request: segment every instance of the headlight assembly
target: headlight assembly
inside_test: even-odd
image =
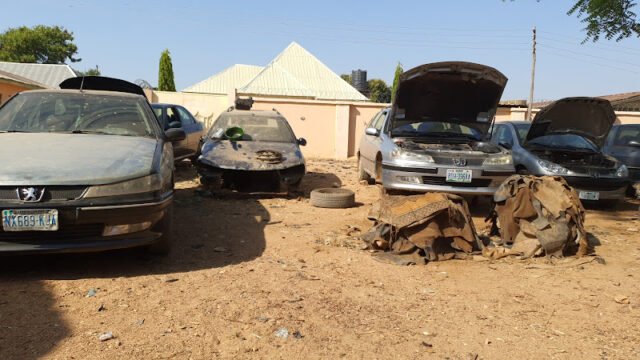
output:
[[[615,174],[618,177],[625,178],[629,176],[629,172],[627,167],[623,163],[617,170]]]
[[[90,187],[84,196],[84,198],[93,198],[126,195],[153,192],[162,190],[163,184],[162,177],[158,174],[154,174],[148,176],[113,184],[94,186]]]
[[[423,164],[434,163],[434,160],[432,156],[403,150],[402,148],[395,148],[390,154],[392,159],[400,163],[403,163],[419,165]]]
[[[513,160],[511,155],[509,154],[505,154],[507,155],[496,156],[490,157],[484,160],[483,165],[493,165],[491,166],[500,165],[511,165],[513,164]]]
[[[565,175],[569,173],[569,170],[559,165],[545,160],[539,159],[538,158],[537,162],[540,167],[544,170],[551,173],[559,175]]]

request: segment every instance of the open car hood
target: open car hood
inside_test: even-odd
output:
[[[499,101],[508,80],[500,71],[488,66],[466,62],[439,62],[419,66],[403,73],[400,78],[393,106],[393,113],[392,128],[413,122],[436,121],[442,121],[461,124],[473,128],[486,135],[490,127],[496,112]]]
[[[573,134],[581,136],[593,142],[598,148],[602,148],[611,129],[616,119],[615,113],[609,101],[601,98],[583,97],[573,97],[558,100],[547,106],[537,113],[533,120],[529,131],[526,138],[527,142],[539,137],[554,134]]]
[[[131,93],[144,96],[145,94],[141,87],[132,83],[120,79],[98,76],[83,76],[79,77],[75,77],[69,78],[61,82],[59,85],[61,89],[75,89],[94,90],[111,91]]]

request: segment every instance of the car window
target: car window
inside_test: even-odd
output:
[[[24,93],[14,97],[0,109],[0,131],[41,132],[87,132],[117,135],[140,136],[152,136],[154,132],[152,116],[145,101],[136,97],[103,95],[84,93],[33,92]]]
[[[617,146],[626,146],[631,141],[636,141],[640,142],[640,125],[636,126],[632,125],[626,125],[618,127],[618,131],[615,132],[615,136],[613,144]]]
[[[223,113],[214,123],[209,133],[211,137],[221,137],[229,128],[238,127],[242,129],[244,134],[240,140],[244,141],[283,142],[292,143],[296,142],[295,137],[285,118],[280,116],[258,116],[251,114]]]
[[[571,134],[552,134],[532,139],[527,143],[529,144],[542,146],[550,148],[567,149],[572,149],[587,150],[598,151],[597,147],[582,136]]]
[[[386,118],[388,110],[382,110],[384,111],[380,112],[379,116],[376,120],[376,122],[374,125],[375,128],[380,131],[384,125],[384,122]]]
[[[377,113],[376,113],[369,123],[368,126],[368,128],[377,128],[376,126],[380,121],[383,112],[381,111]]]
[[[514,127],[515,127],[517,136],[520,143],[524,143],[525,140],[530,128],[531,124],[515,124]]]
[[[166,110],[167,120],[168,124],[170,124],[173,122],[177,122],[181,123],[179,115],[176,107],[168,107]]]
[[[449,122],[432,120],[416,122],[409,120],[400,120],[396,119],[393,123],[394,127],[391,131],[392,136],[435,137],[439,137],[444,136],[449,137],[457,135],[462,138],[472,138],[478,141],[483,135],[477,130],[464,125]]]
[[[177,110],[181,121],[183,125],[188,125],[195,124],[195,120],[187,110],[181,107],[177,107]]]
[[[493,138],[492,139],[493,142],[499,144],[505,144],[513,146],[514,143],[513,138],[511,131],[508,127],[509,126],[502,125],[498,127],[498,128],[494,134]]]

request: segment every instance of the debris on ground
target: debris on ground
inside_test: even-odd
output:
[[[90,288],[87,293],[85,297],[93,297],[97,294],[97,290],[93,288]]]
[[[289,332],[287,328],[279,328],[274,334],[275,336],[283,339],[287,339],[289,335]]]
[[[99,340],[103,342],[106,341],[113,339],[114,339],[114,336],[112,332],[107,332],[100,334],[98,338],[100,339]]]
[[[499,239],[493,241],[495,246],[488,246],[483,249],[483,256],[495,259],[513,255],[529,258],[543,254],[554,257],[560,257],[577,251],[578,256],[587,255],[590,250],[586,232],[584,228],[585,211],[576,193],[562,177],[552,176],[539,177],[524,175],[513,175],[503,182],[494,195],[495,208],[487,219],[491,222],[491,235],[500,235]]]
[[[630,302],[629,298],[627,296],[623,295],[617,295],[614,297],[614,301],[617,303],[622,304],[629,304]]]
[[[361,238],[366,244],[366,249],[385,251],[372,253],[377,260],[400,265],[424,264],[428,261],[446,260],[456,258],[466,258],[475,250],[479,250],[481,246],[466,202],[461,196],[443,193],[427,193],[422,195],[402,196],[383,196],[380,201],[374,204],[369,215],[369,219],[374,221],[374,226]]]

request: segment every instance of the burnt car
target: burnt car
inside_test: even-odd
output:
[[[2,225],[0,229],[0,253],[25,253],[98,251],[143,246],[154,252],[165,253],[170,249],[173,193],[173,154],[171,142],[183,140],[186,134],[181,129],[170,129],[165,132],[159,125],[141,89],[135,85],[121,80],[101,77],[70,78],[59,85],[63,90],[39,90],[20,92],[0,107],[0,152],[5,155],[0,162],[0,210],[2,214]]]
[[[277,111],[240,110],[232,108],[220,115],[212,125],[202,142],[197,163],[197,167],[202,183],[207,186],[227,188],[243,191],[279,191],[283,184],[287,190],[294,190],[300,182],[305,173],[305,161],[299,146],[307,145],[304,138],[297,139],[287,120]]]
[[[173,144],[175,161],[179,161],[187,158],[194,159],[199,145],[199,141],[203,135],[204,131],[204,127],[187,109],[180,105],[159,103],[153,103],[151,105],[161,125],[165,131],[171,128],[178,128],[183,129],[187,137],[183,140]]]
[[[623,124],[621,125],[614,125],[608,137],[603,150],[606,154],[611,155],[625,164],[629,171],[629,177],[636,190],[630,189],[633,194],[640,195],[640,169],[640,124]]]
[[[612,204],[625,197],[625,191],[629,183],[628,168],[621,162],[601,151],[616,116],[609,102],[601,98],[574,97],[559,100],[549,105],[536,114],[532,122],[519,121],[501,122],[495,126],[493,141],[511,149],[517,172],[522,174],[562,176],[577,192],[582,201],[599,201]]]
[[[371,120],[361,140],[358,155],[360,180],[377,180],[386,190],[435,191],[475,195],[492,195],[504,180],[515,172],[510,152],[501,146],[491,143],[489,134],[501,95],[508,79],[496,69],[483,65],[465,62],[441,62],[423,65],[407,71],[401,75],[395,99],[391,107],[382,110]]]

